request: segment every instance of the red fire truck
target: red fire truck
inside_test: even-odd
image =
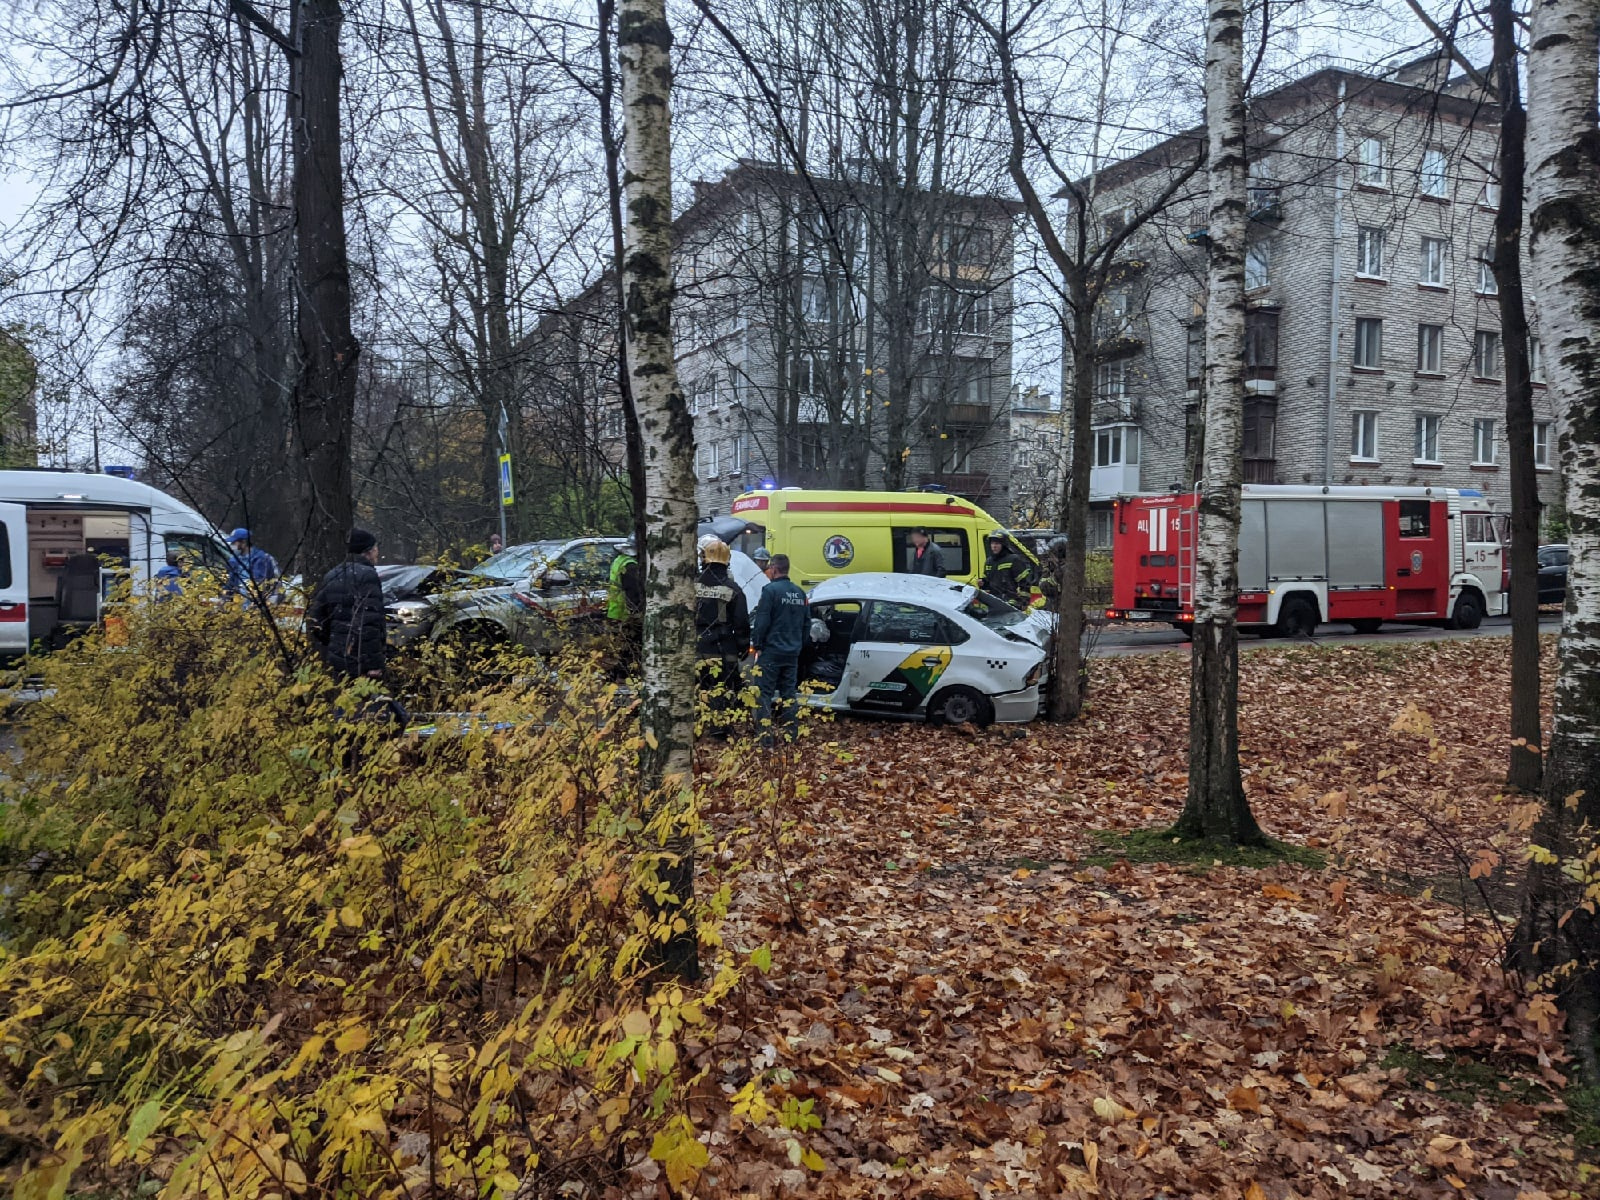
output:
[[[1388,621],[1471,629],[1485,616],[1507,612],[1507,522],[1477,490],[1418,487],[1244,485],[1239,550],[1239,625],[1284,635],[1311,633],[1320,622],[1344,622],[1368,633]],[[1193,625],[1197,499],[1195,494],[1127,495],[1114,502],[1113,601],[1107,617],[1168,621],[1187,634]]]

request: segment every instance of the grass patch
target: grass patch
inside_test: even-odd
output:
[[[1578,1158],[1587,1163],[1600,1163],[1600,1086],[1570,1087],[1559,1093],[1523,1076],[1505,1074],[1490,1062],[1464,1055],[1427,1056],[1404,1044],[1392,1048],[1380,1065],[1385,1069],[1402,1068],[1412,1087],[1466,1106],[1480,1102],[1497,1107],[1512,1103],[1530,1106],[1547,1105],[1559,1100],[1567,1107],[1565,1112],[1540,1114],[1540,1121],[1571,1138]]]
[[[1210,840],[1178,841],[1165,830],[1092,830],[1091,837],[1102,850],[1083,859],[1087,865],[1111,866],[1117,862],[1187,864],[1206,870],[1215,865],[1254,868],[1264,868],[1287,862],[1318,870],[1326,865],[1326,856],[1317,850],[1268,839],[1265,846],[1245,847]]]

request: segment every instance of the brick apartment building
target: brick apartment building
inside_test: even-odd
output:
[[[852,181],[809,180],[768,165],[743,161],[714,182],[696,184],[691,205],[677,219],[675,330],[678,372],[695,423],[697,501],[703,515],[725,514],[737,494],[761,485],[821,487],[943,487],[1007,512],[1010,444],[1006,405],[1011,383],[1014,203],[982,196],[891,193]],[[583,393],[594,411],[600,453],[620,463],[622,422],[615,387],[615,343],[609,278],[542,323],[543,388]]]
[[[1431,58],[1382,76],[1341,68],[1324,69],[1255,99],[1251,105],[1251,223],[1246,265],[1247,319],[1244,481],[1264,483],[1433,485],[1474,488],[1509,506],[1499,314],[1487,257],[1497,205],[1498,112],[1471,89],[1444,78],[1449,63]],[[1194,480],[1204,343],[1205,199],[1203,185],[1148,225],[1130,248],[1131,280],[1104,301],[1109,337],[1097,369],[1091,528],[1099,543],[1110,540],[1108,501],[1118,493],[1184,487]],[[1126,205],[1153,191],[1193,138],[1166,141],[1101,172],[1096,213],[1106,222],[1126,220]],[[1546,503],[1556,495],[1555,409],[1543,385],[1542,354],[1536,335],[1532,353],[1540,492]]]

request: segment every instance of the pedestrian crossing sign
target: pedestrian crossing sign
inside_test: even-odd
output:
[[[500,454],[499,461],[500,497],[502,506],[508,507],[514,505],[514,491],[512,477],[511,456],[507,454]]]

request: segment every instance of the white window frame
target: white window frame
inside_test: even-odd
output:
[[[1497,178],[1491,177],[1485,179],[1482,193],[1480,199],[1480,206],[1493,211],[1497,211],[1500,205],[1501,195],[1501,185]]]
[[[1482,248],[1478,261],[1478,281],[1476,290],[1478,295],[1498,295],[1498,284],[1493,272],[1492,262],[1493,248],[1492,244],[1487,244]]]
[[[1389,183],[1388,146],[1386,139],[1370,135],[1359,142],[1357,150],[1357,182],[1365,187],[1387,188]]]
[[[1420,414],[1415,417],[1414,426],[1414,464],[1423,465],[1442,465],[1442,460],[1439,456],[1441,417],[1433,414]],[[1431,456],[1427,453],[1431,450]]]
[[[1422,236],[1419,249],[1419,283],[1435,287],[1444,287],[1449,285],[1449,269],[1450,239],[1443,237]]]
[[[1383,319],[1376,317],[1358,317],[1356,321],[1352,365],[1357,368],[1365,370],[1381,370],[1383,354]],[[1376,346],[1371,344],[1371,338],[1362,336],[1369,331],[1376,331]]]
[[[1474,378],[1484,380],[1500,380],[1503,376],[1503,344],[1499,330],[1475,330],[1472,367]],[[1485,348],[1492,348],[1493,363],[1486,362]]]
[[[1108,468],[1140,465],[1140,431],[1138,426],[1117,424],[1098,428],[1094,432],[1094,467],[1099,468]]]
[[[1270,241],[1254,241],[1247,244],[1244,265],[1246,291],[1252,291],[1271,287],[1271,267],[1272,255]]]
[[[1385,279],[1385,250],[1386,236],[1384,228],[1380,226],[1358,226],[1356,272],[1357,278]]]
[[[1539,470],[1551,470],[1550,452],[1553,421],[1535,421],[1533,427],[1534,466]]]
[[[1473,424],[1474,455],[1473,462],[1474,466],[1497,466],[1497,443],[1495,435],[1497,422],[1494,418],[1475,418]]]
[[[1449,160],[1446,151],[1436,147],[1428,147],[1423,150],[1419,178],[1420,189],[1423,196],[1438,199],[1449,199]]]
[[[970,336],[987,336],[992,326],[992,295],[986,292],[957,291],[951,295],[957,309],[953,314],[954,332]]]
[[[1536,335],[1530,335],[1528,342],[1528,354],[1530,382],[1537,384],[1546,384],[1544,358],[1544,350],[1541,339]]]
[[[1352,413],[1351,434],[1352,438],[1350,459],[1354,462],[1376,463],[1380,461],[1379,448],[1379,412],[1372,410],[1357,410]]]
[[[1427,323],[1419,323],[1416,371],[1421,374],[1442,375],[1444,371],[1443,340],[1444,326]],[[1431,346],[1432,353],[1431,358],[1426,352]]]

